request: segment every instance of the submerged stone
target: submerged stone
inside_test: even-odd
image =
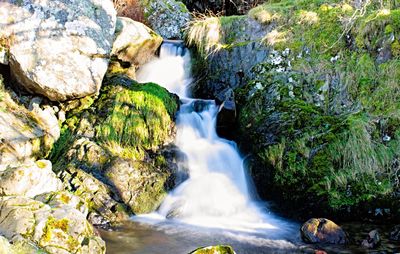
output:
[[[373,249],[379,246],[381,242],[381,239],[378,230],[371,230],[373,231],[369,232],[367,238],[362,241],[361,245],[365,248]]]

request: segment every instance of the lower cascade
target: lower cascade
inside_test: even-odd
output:
[[[189,172],[189,178],[170,193],[158,209],[157,213],[144,216],[156,218],[170,219],[192,225],[250,232],[260,232],[267,230],[277,229],[281,222],[272,216],[252,199],[249,184],[243,163],[243,159],[240,155],[235,143],[218,137],[216,130],[216,120],[219,109],[214,101],[208,100],[193,99],[189,97],[189,92],[187,88],[191,82],[190,71],[190,52],[181,43],[164,42],[160,51],[160,57],[141,67],[137,75],[138,82],[155,82],[180,96],[182,103],[177,119],[177,131],[176,144],[187,156]]]

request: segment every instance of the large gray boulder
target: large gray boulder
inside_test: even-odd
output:
[[[10,46],[9,51],[11,72],[14,78],[29,92],[43,95],[53,101],[63,101],[69,99],[79,98],[97,93],[99,89],[108,66],[108,59],[111,51],[115,28],[116,14],[111,0],[30,0],[24,1],[6,0],[0,2],[0,35],[10,38]]]
[[[189,12],[186,7],[181,1],[169,0],[150,0],[143,3],[144,16],[146,17],[147,21],[154,30],[164,38],[169,39],[183,39],[183,31],[190,19],[191,18]]]

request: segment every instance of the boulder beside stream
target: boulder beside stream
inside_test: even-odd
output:
[[[316,243],[342,244],[346,244],[348,242],[346,234],[343,229],[332,221],[324,218],[312,218],[302,225],[301,230],[301,237],[304,242],[313,244]]]

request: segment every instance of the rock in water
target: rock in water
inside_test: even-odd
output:
[[[380,236],[377,230],[372,230],[368,235],[366,239],[362,241],[361,245],[366,248],[372,249],[378,247],[381,241]]]
[[[400,225],[396,225],[391,231],[390,234],[390,238],[388,238],[392,241],[400,241]]]
[[[111,0],[35,0],[21,1],[8,0],[0,2],[0,18],[2,22],[0,26],[0,35],[12,38],[9,51],[11,72],[16,81],[28,91],[32,93],[44,95],[51,100],[56,101],[78,98],[97,93],[100,87],[108,66],[108,59],[111,51],[115,28],[116,14]]]
[[[183,39],[183,30],[187,24],[190,20],[190,16],[189,12],[186,7],[181,1],[169,0],[148,0],[144,7],[144,13],[147,18],[147,21],[154,30],[164,38],[169,39]]]
[[[219,246],[211,246],[197,249],[194,251],[189,254],[235,254],[235,252],[231,246],[221,245],[217,245]]]
[[[347,244],[347,238],[346,234],[343,229],[332,221],[322,218],[313,218],[304,223],[301,229],[301,236],[303,241],[307,243],[320,243],[341,244]]]
[[[119,60],[130,63],[137,66],[144,64],[154,56],[154,54],[161,44],[162,42],[162,37],[157,34],[149,28],[143,24],[139,22],[134,21],[128,18],[118,17],[117,21],[116,32],[116,38],[114,42],[112,51],[113,55],[116,55]]]

